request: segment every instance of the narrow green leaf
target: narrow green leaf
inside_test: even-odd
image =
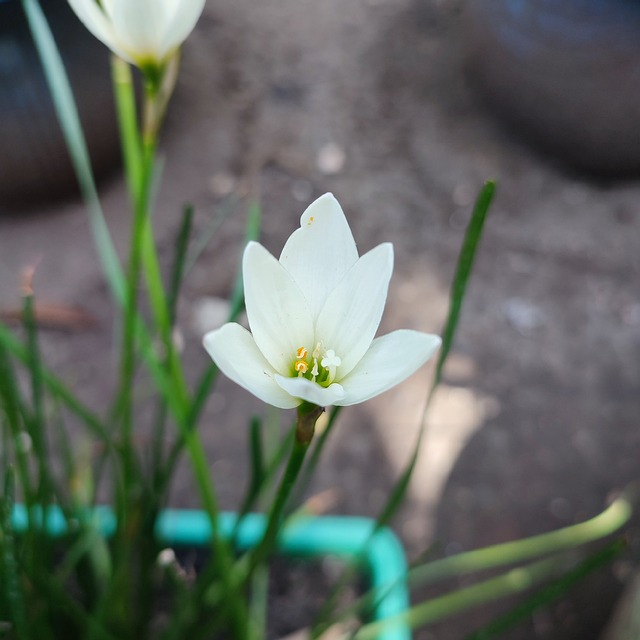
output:
[[[614,533],[627,523],[633,514],[634,489],[631,487],[625,491],[601,513],[586,521],[559,529],[518,540],[506,542],[450,556],[413,569],[410,574],[411,585],[428,585],[451,577],[519,563],[538,557],[574,548],[601,539]]]
[[[194,208],[191,204],[184,206],[181,225],[176,240],[175,254],[171,276],[170,286],[168,296],[169,313],[171,325],[175,325],[177,305],[180,290],[185,272],[185,264],[189,242],[193,226]]]
[[[21,490],[24,494],[24,498],[28,505],[35,501],[32,481],[27,453],[23,444],[23,438],[25,434],[25,428],[30,419],[20,392],[9,356],[1,343],[0,346],[0,409],[3,413],[11,435],[12,447],[16,458]]]
[[[561,554],[607,537],[618,531],[629,521],[633,514],[633,506],[637,500],[638,488],[632,484],[602,512],[590,519],[580,523],[520,540],[511,541],[458,554],[412,567],[405,578],[410,586],[427,586],[454,577],[514,565],[550,554]],[[376,602],[375,593],[371,591],[343,610],[334,621],[346,619],[355,613],[365,611]],[[394,587],[394,583],[386,586],[382,591],[378,591],[378,599],[383,598],[386,592]],[[313,628],[313,637],[317,637],[316,629]]]
[[[471,274],[477,250],[483,231],[486,218],[495,193],[496,185],[494,181],[487,181],[483,187],[475,203],[458,258],[456,269],[450,292],[450,305],[442,336],[442,344],[437,362],[429,399],[440,382],[443,369],[454,341],[469,278]]]
[[[569,564],[565,556],[554,557],[511,570],[498,576],[415,605],[403,613],[393,617],[364,625],[352,637],[358,640],[372,640],[401,622],[409,625],[414,629],[430,625],[468,610],[507,597],[530,590],[537,585],[558,575],[572,567],[573,563]]]
[[[259,237],[261,225],[261,208],[259,202],[253,201],[249,204],[245,234],[245,245],[251,241],[256,241]],[[231,295],[230,301],[229,322],[237,318],[244,308],[244,294],[242,270],[239,266],[233,291]]]
[[[212,362],[202,374],[196,386],[187,420],[188,428],[194,428],[197,423],[219,373],[219,368]],[[261,220],[261,211],[258,203],[252,202],[249,206],[245,231],[245,243],[253,240],[257,240],[259,236]],[[244,307],[243,296],[243,285],[241,268],[239,268],[238,273],[230,301],[230,309],[227,321],[231,322],[237,319]],[[169,469],[176,462],[183,446],[182,437],[176,443],[169,455]]]
[[[560,599],[573,587],[584,580],[595,571],[609,564],[625,550],[626,546],[623,540],[615,540],[602,549],[598,550],[564,575],[547,586],[541,589],[517,605],[505,614],[501,615],[482,628],[467,636],[465,640],[490,640],[501,636],[528,618],[539,609]]]
[[[21,584],[21,570],[17,558],[15,546],[14,534],[11,522],[11,516],[13,509],[15,493],[15,478],[14,471],[10,466],[5,473],[4,482],[4,494],[1,501],[1,519],[0,542],[2,586],[3,596],[7,599],[8,610],[17,640],[29,640],[30,636],[27,614],[27,609]]]
[[[40,59],[73,164],[87,208],[90,224],[106,276],[115,298],[121,303],[124,299],[124,281],[119,262],[101,207],[93,176],[89,154],[71,87],[60,55],[47,21],[37,0],[21,0]]]
[[[251,581],[251,599],[249,612],[250,618],[250,631],[252,640],[264,640],[266,636],[268,604],[269,568],[267,564],[257,567]]]
[[[99,418],[78,399],[64,384],[56,375],[42,366],[41,371],[42,381],[52,395],[59,399],[61,403],[87,426],[90,431],[101,440],[104,445],[110,446],[110,434]],[[21,363],[28,366],[29,360],[28,350],[21,343],[7,328],[0,324],[0,349],[5,349]]]
[[[238,200],[234,198],[229,198],[226,202],[221,205],[219,209],[208,224],[205,225],[203,229],[199,230],[192,249],[185,263],[185,273],[189,273],[211,241],[217,233],[226,219],[230,217]]]
[[[31,291],[26,291],[23,300],[23,317],[27,335],[28,367],[31,380],[31,389],[33,413],[28,425],[28,429],[37,463],[38,471],[37,501],[44,505],[52,502],[53,486],[51,463],[47,441],[47,427],[44,408],[44,392],[43,367],[39,345],[37,327],[35,315],[35,304],[34,297]]]

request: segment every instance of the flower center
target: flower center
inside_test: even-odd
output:
[[[320,342],[318,343],[312,353],[310,354],[307,348],[303,346],[298,349],[296,353],[296,357],[294,361],[292,375],[299,377],[303,377],[319,384],[324,387],[327,387],[335,380],[337,367],[341,366],[341,358],[337,355],[333,349],[324,350]]]

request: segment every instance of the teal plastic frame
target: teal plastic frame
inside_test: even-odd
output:
[[[396,618],[381,635],[379,640],[411,640],[411,630],[398,616],[409,608],[409,599],[406,581],[407,566],[404,551],[398,539],[390,529],[384,527],[375,532],[375,520],[359,517],[324,516],[320,517],[298,517],[285,527],[278,540],[278,552],[285,556],[317,557],[327,555],[357,559],[365,569],[372,589],[378,593],[370,614],[374,621]],[[157,523],[157,539],[168,545],[208,546],[211,537],[211,526],[207,513],[197,510],[166,509],[162,512]],[[236,540],[239,547],[245,549],[253,548],[261,539],[265,530],[266,520],[263,514],[251,513],[243,517],[237,532]],[[104,536],[110,537],[116,530],[116,521],[113,511],[108,507],[99,506],[93,510],[94,522]],[[68,529],[68,523],[62,511],[56,507],[47,508],[45,527],[51,536],[63,535]],[[15,505],[12,516],[12,524],[16,532],[25,531],[30,523],[25,505]],[[225,512],[220,515],[220,533],[226,537],[231,537],[237,521],[237,514]]]

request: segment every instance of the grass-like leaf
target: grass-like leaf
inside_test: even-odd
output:
[[[487,215],[495,190],[495,182],[489,181],[483,187],[476,201],[465,235],[458,259],[455,273],[451,288],[449,309],[443,330],[442,343],[431,388],[425,405],[428,406],[435,390],[441,381],[442,372],[455,338],[467,286],[471,273]],[[423,419],[420,430],[410,460],[393,488],[387,501],[377,518],[378,527],[383,526],[389,522],[403,503],[419,454],[426,423]]]
[[[602,549],[595,552],[578,565],[556,580],[541,589],[506,613],[498,617],[482,628],[467,636],[464,640],[489,640],[499,637],[531,616],[535,611],[560,599],[572,588],[584,580],[594,572],[610,563],[626,549],[626,543],[622,540],[615,540]]]
[[[27,613],[24,595],[20,582],[21,573],[17,559],[14,537],[11,521],[11,515],[13,510],[15,491],[15,471],[10,467],[5,470],[4,485],[4,493],[0,502],[0,575],[2,579],[2,599],[7,609],[3,615],[9,615],[17,640],[30,640],[29,629],[27,619]]]
[[[21,0],[43,68],[57,114],[88,211],[90,224],[106,276],[115,299],[120,303],[124,302],[124,279],[100,203],[94,179],[88,149],[70,83],[53,36],[43,12],[37,0]]]
[[[495,181],[487,181],[481,190],[476,200],[459,255],[450,292],[450,305],[442,336],[442,344],[437,362],[429,399],[441,381],[443,369],[453,344],[462,308],[467,286],[472,270],[487,215],[495,193],[496,185]]]

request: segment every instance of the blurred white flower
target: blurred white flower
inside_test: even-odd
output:
[[[205,0],[99,0],[68,0],[72,8],[91,33],[122,58],[142,68],[150,66],[155,67],[162,65],[184,41],[193,29],[204,8]]]
[[[413,373],[432,356],[441,343],[440,337],[404,329],[374,339],[382,316],[393,266],[393,249],[390,243],[381,244],[360,258],[350,229],[340,205],[331,194],[325,194],[309,206],[302,216],[301,225],[287,240],[279,261],[257,242],[250,242],[244,251],[243,270],[246,307],[251,333],[238,324],[229,323],[204,336],[204,346],[221,370],[231,379],[264,401],[281,408],[293,408],[305,401],[319,406],[350,405],[364,401],[396,385]]]

